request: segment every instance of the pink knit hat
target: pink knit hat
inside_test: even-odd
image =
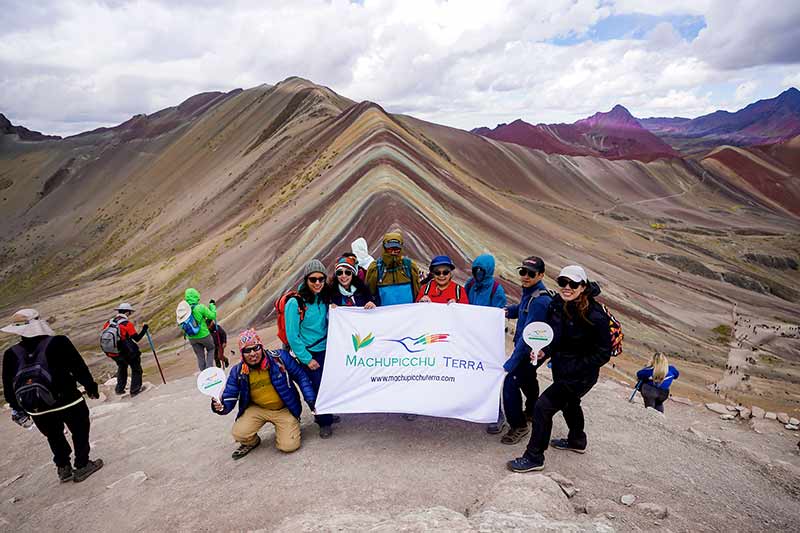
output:
[[[255,329],[250,328],[242,331],[239,336],[238,347],[240,352],[247,347],[259,345],[263,346],[262,340],[258,334]]]

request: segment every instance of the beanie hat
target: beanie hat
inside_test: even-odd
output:
[[[326,273],[326,269],[321,261],[315,258],[305,264],[303,268],[303,275],[304,279],[314,272]]]
[[[240,352],[247,347],[259,345],[263,346],[262,341],[255,329],[251,328],[244,330],[239,334],[238,347]]]
[[[336,270],[341,267],[350,270],[353,274],[357,274],[357,263],[356,259],[352,257],[342,256],[337,261],[334,270]]]

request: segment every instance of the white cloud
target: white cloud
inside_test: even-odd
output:
[[[118,123],[137,113],[150,113],[203,91],[250,87],[298,75],[328,86],[354,100],[372,99],[390,110],[465,128],[522,118],[535,122],[572,121],[621,102],[639,117],[662,114],[694,116],[724,104],[736,88],[737,96],[783,90],[790,79],[797,86],[797,75],[787,71],[786,62],[799,61],[786,44],[797,32],[788,22],[796,22],[799,4],[778,2],[782,9],[757,9],[746,1],[733,4],[716,0],[647,2],[586,0],[512,1],[367,0],[361,5],[342,0],[193,2],[158,0],[116,1],[59,0],[45,4],[16,2],[11,10],[0,10],[0,111],[27,127],[53,133],[74,133],[93,127]],[[583,35],[594,24],[612,14],[704,15],[707,25],[693,43],[686,43],[666,19],[641,40],[586,41],[562,47],[551,43],[552,39]],[[760,79],[758,90],[745,84]]]

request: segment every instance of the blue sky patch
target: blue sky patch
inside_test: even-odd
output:
[[[693,41],[706,25],[704,17],[697,15],[669,15],[659,16],[643,14],[625,14],[621,15],[614,15],[601,20],[592,26],[583,34],[572,33],[547,41],[553,44],[564,46],[568,46],[587,41],[598,42],[619,39],[642,39],[660,23],[667,22],[671,24],[676,32],[686,41]]]

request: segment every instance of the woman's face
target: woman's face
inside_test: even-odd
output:
[[[345,288],[345,289],[349,289],[353,278],[353,274],[351,270],[347,268],[343,268],[339,267],[335,272],[336,278],[339,284]]]
[[[586,289],[586,285],[581,282],[577,282],[565,277],[559,277],[557,281],[562,299],[567,302],[574,300],[579,297],[582,292]]]
[[[445,265],[441,265],[433,268],[431,271],[437,284],[440,286],[444,287],[448,285],[452,277],[452,270],[449,266]]]
[[[320,272],[314,272],[306,277],[306,282],[309,288],[314,294],[318,294],[321,292],[325,282],[325,274]]]

